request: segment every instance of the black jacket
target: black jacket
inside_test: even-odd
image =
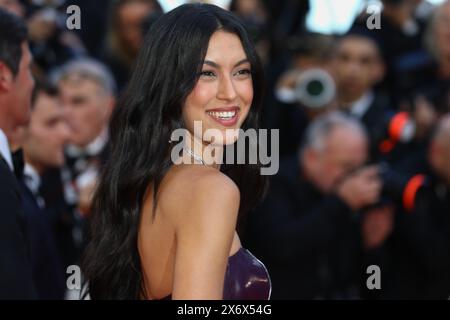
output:
[[[51,227],[48,214],[44,209],[39,208],[35,197],[28,187],[21,181],[19,182],[21,193],[23,207],[29,222],[29,231],[31,258],[33,277],[38,298],[42,300],[57,300],[64,299],[65,288],[64,271],[61,258],[59,254],[53,230]]]
[[[280,163],[280,172],[272,178],[267,196],[261,205],[249,216],[243,242],[267,267],[271,278],[273,287],[272,299],[335,299],[354,298],[358,295],[357,272],[357,262],[360,250],[360,239],[357,224],[348,206],[336,195],[323,195],[312,185],[302,178],[297,158],[293,157]]]
[[[428,183],[419,190],[416,196],[414,209],[410,212],[401,210],[397,213],[395,230],[392,235],[383,247],[377,250],[376,255],[372,252],[371,262],[380,265],[382,273],[382,290],[378,293],[376,298],[387,299],[448,299],[450,295],[450,194],[449,187],[430,175],[427,179]]]
[[[27,219],[21,207],[21,203],[19,187],[16,178],[9,168],[4,159],[0,155],[0,299],[31,299],[36,298],[32,277],[31,265],[29,253],[29,245],[27,235]]]

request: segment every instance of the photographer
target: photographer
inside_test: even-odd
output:
[[[427,176],[418,175],[409,181],[405,188],[403,199],[403,207],[397,214],[395,218],[395,227],[391,236],[384,245],[377,249],[376,259],[370,261],[380,266],[383,280],[382,290],[374,297],[384,299],[448,299],[450,295],[450,253],[448,249],[450,245],[450,195],[449,191],[450,183],[450,173],[448,164],[450,160],[450,114],[442,118],[432,139],[428,152],[428,158],[431,174]]]
[[[266,199],[249,217],[245,237],[246,244],[254,253],[259,255],[269,269],[273,285],[272,298],[277,299],[341,299],[358,297],[358,259],[360,244],[357,211],[378,202],[381,188],[377,167],[365,167],[360,169],[368,159],[368,143],[364,130],[357,121],[340,113],[329,113],[316,119],[307,129],[304,145],[299,155],[285,160],[280,164],[280,171],[272,180]]]
[[[289,48],[292,55],[292,59],[287,69],[278,77],[273,85],[274,89],[266,100],[266,109],[262,116],[262,122],[265,127],[272,128],[280,128],[280,155],[290,155],[295,153],[302,138],[304,131],[309,123],[317,116],[327,111],[334,102],[335,85],[333,79],[329,74],[331,54],[334,42],[333,37],[312,33],[308,33],[292,40],[289,44]]]

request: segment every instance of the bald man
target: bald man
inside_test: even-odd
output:
[[[268,268],[273,284],[272,299],[356,299],[359,294],[359,234],[357,221],[360,210],[378,202],[381,190],[381,183],[378,178],[378,171],[376,167],[367,167],[360,169],[368,160],[368,142],[364,129],[356,119],[337,112],[327,114],[315,119],[307,129],[304,144],[298,156],[281,160],[279,173],[272,177],[270,187],[264,202],[253,212],[249,215],[244,241],[246,247],[259,256]]]

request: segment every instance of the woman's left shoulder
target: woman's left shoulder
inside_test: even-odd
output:
[[[195,185],[198,189],[198,191],[208,191],[208,193],[218,195],[216,196],[223,195],[221,196],[227,195],[233,197],[239,197],[240,194],[239,189],[235,182],[229,177],[220,171],[215,169],[207,168],[207,170],[202,170],[205,168],[198,167],[196,172],[192,171],[193,177],[195,180]]]
[[[193,181],[192,189],[190,190],[189,195],[194,207],[198,208],[197,212],[209,210],[208,215],[212,216],[216,219],[222,219],[216,215],[223,214],[225,218],[236,217],[239,208],[240,198],[240,192],[238,187],[233,180],[223,173],[217,170],[206,170],[199,173]]]
[[[172,180],[176,182],[177,186],[181,189],[186,196],[191,198],[197,196],[201,197],[205,192],[210,196],[219,195],[228,195],[236,197],[240,194],[239,189],[235,182],[229,177],[227,175],[216,169],[208,167],[196,165],[186,165],[179,168],[174,174],[177,178]]]
[[[177,178],[172,190],[177,192],[177,199],[176,203],[170,202],[172,209],[171,211],[177,215],[173,218],[184,220],[185,218],[197,220],[211,217],[222,214],[230,218],[230,215],[236,215],[239,208],[240,198],[240,192],[238,187],[233,180],[223,173],[215,169],[196,165],[182,168],[176,173]]]

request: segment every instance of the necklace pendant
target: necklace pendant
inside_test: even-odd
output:
[[[185,150],[197,161],[201,162],[202,165],[205,165],[205,163],[202,157],[194,153],[191,149],[187,148],[183,149]]]

